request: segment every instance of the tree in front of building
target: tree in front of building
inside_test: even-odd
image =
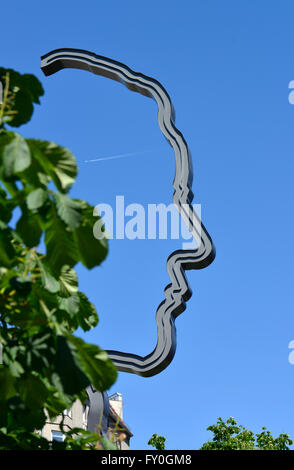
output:
[[[71,407],[76,398],[85,403],[87,386],[91,384],[99,391],[107,390],[116,380],[117,371],[107,354],[97,346],[87,343],[74,334],[78,328],[86,331],[96,326],[98,322],[97,310],[84,293],[79,291],[75,265],[80,262],[89,270],[97,266],[107,257],[108,246],[106,239],[96,240],[93,235],[93,226],[97,220],[93,215],[93,207],[84,200],[70,198],[69,191],[77,176],[77,167],[75,158],[69,150],[50,141],[25,138],[11,129],[21,126],[30,120],[35,106],[44,92],[41,84],[35,76],[28,74],[21,74],[9,69],[0,68],[0,79],[3,89],[2,101],[0,105],[0,347],[2,351],[0,365],[0,449],[74,449],[95,448],[100,437],[84,430],[76,429],[67,432],[64,428],[65,442],[48,442],[37,431],[42,429],[48,416],[52,419]]]

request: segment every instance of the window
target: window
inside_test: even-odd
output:
[[[64,438],[63,434],[61,433],[63,432],[57,431],[51,431],[52,441],[63,442]]]

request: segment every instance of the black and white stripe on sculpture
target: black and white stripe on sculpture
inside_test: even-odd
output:
[[[174,150],[175,160],[175,175],[173,183],[173,200],[180,214],[197,243],[197,248],[186,250],[180,249],[173,252],[167,259],[167,269],[171,282],[164,290],[165,298],[158,307],[156,314],[157,332],[157,344],[154,350],[148,355],[144,357],[134,354],[112,350],[107,352],[119,370],[144,376],[153,376],[166,368],[173,358],[176,348],[176,339],[175,318],[185,310],[185,303],[192,295],[185,273],[186,270],[206,268],[215,258],[215,250],[211,238],[191,205],[193,199],[192,186],[193,173],[190,153],[186,142],[182,134],[175,126],[175,115],[172,103],[168,94],[160,83],[156,80],[140,73],[135,72],[125,65],[117,61],[82,50],[65,48],[54,50],[41,57],[41,68],[45,75],[50,75],[64,68],[71,68],[82,69],[123,83],[128,89],[154,99],[158,106],[158,123],[162,132]]]

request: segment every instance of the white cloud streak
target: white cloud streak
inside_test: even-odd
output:
[[[146,153],[152,152],[152,150],[148,150],[144,151],[138,152],[127,153],[109,156],[99,158],[95,159],[88,160],[84,160],[85,163],[95,162],[104,161],[115,159],[124,158],[132,156],[139,155]]]

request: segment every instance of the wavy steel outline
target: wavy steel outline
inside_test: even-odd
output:
[[[154,99],[158,106],[158,122],[162,132],[174,150],[176,166],[173,184],[174,191],[173,200],[181,216],[198,244],[198,248],[190,250],[176,250],[167,258],[167,269],[171,282],[164,290],[165,298],[158,307],[156,312],[157,334],[157,344],[154,350],[148,355],[144,357],[133,354],[111,350],[107,352],[119,370],[144,376],[152,376],[160,372],[169,365],[173,358],[176,348],[176,339],[175,318],[184,311],[186,307],[185,302],[191,297],[192,293],[185,274],[185,270],[206,268],[215,258],[215,250],[211,238],[191,205],[193,194],[191,190],[193,175],[190,153],[186,142],[182,134],[175,126],[175,113],[170,97],[162,85],[156,80],[140,73],[135,72],[125,65],[117,61],[83,50],[66,48],[54,50],[41,57],[41,68],[46,76],[50,75],[64,68],[73,68],[82,69],[123,83],[128,89]]]

